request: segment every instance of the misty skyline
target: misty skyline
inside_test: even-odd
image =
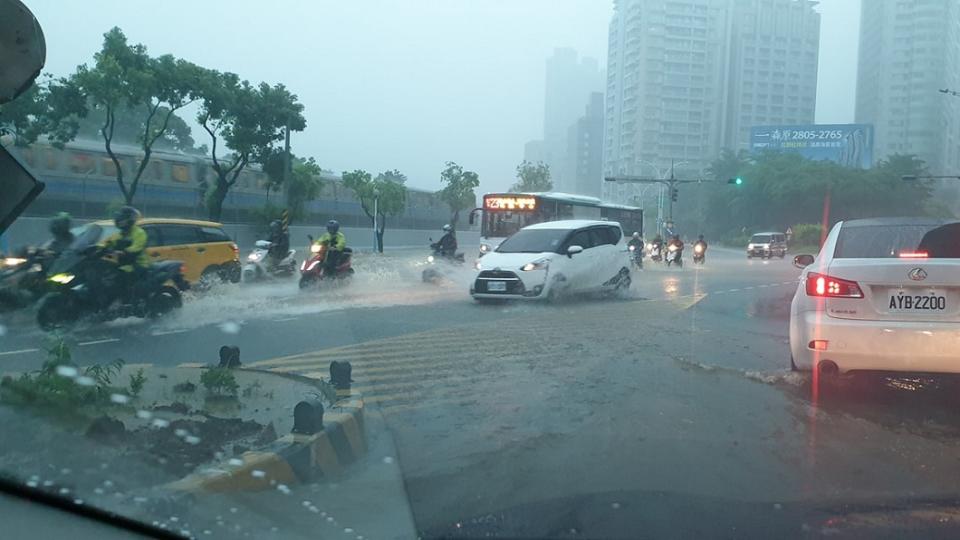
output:
[[[133,43],[144,43],[152,56],[169,53],[209,68],[234,72],[253,82],[284,83],[306,107],[307,130],[293,135],[294,153],[315,157],[322,166],[337,172],[361,168],[375,173],[396,168],[408,175],[411,187],[437,190],[443,162],[451,160],[480,173],[482,191],[504,190],[515,181],[515,166],[522,160],[524,143],[543,135],[545,61],[555,48],[569,47],[606,65],[608,25],[613,11],[611,0],[428,0],[424,1],[382,0],[296,2],[279,0],[262,9],[263,4],[246,0],[227,2],[193,2],[168,0],[161,9],[147,10],[142,3],[116,0],[92,0],[82,4],[57,0],[27,0],[47,35],[47,72],[60,76],[71,74],[78,64],[90,63],[107,29],[118,25]],[[853,122],[860,0],[822,0],[817,9],[823,14],[816,121],[820,122]],[[199,144],[206,143],[202,130],[193,129]]]

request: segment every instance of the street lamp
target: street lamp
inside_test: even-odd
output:
[[[379,241],[377,233],[378,217],[378,208],[380,193],[379,189],[376,188],[373,190],[374,202],[373,231],[374,235],[374,252],[379,252]]]

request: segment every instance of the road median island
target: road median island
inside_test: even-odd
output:
[[[316,400],[306,396],[295,407],[291,404],[283,408],[292,424],[291,432],[257,449],[245,451],[234,457],[200,469],[184,478],[166,485],[169,489],[194,493],[214,493],[256,491],[275,489],[285,492],[290,485],[312,482],[336,476],[366,452],[367,440],[364,428],[364,402],[360,392],[348,388],[336,389],[328,382],[321,379],[254,369],[243,369],[238,372],[298,382],[314,386]],[[319,422],[311,424],[311,416]]]

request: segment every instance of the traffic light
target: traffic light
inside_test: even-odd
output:
[[[743,185],[744,182],[742,178],[743,177],[737,177],[728,179],[728,184],[733,185],[739,186]]]
[[[679,191],[678,188],[672,188],[671,196],[671,200],[675,203],[678,199],[678,195]]]

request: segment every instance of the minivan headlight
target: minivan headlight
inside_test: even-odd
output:
[[[520,269],[523,271],[527,271],[544,270],[548,268],[550,260],[546,258],[543,258],[526,264]]]

